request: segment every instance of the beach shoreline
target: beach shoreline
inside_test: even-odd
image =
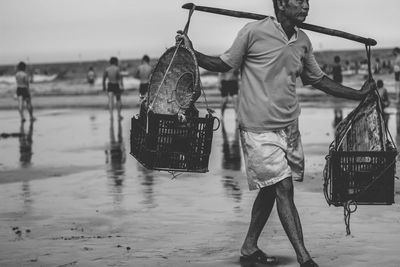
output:
[[[33,109],[67,109],[72,108],[76,109],[83,108],[104,109],[108,109],[108,96],[103,92],[96,93],[88,94],[40,95],[33,95],[32,98]],[[311,93],[307,92],[298,94],[299,102],[302,107],[309,107],[332,108],[338,107],[343,108],[354,108],[358,105],[359,101],[347,100],[333,97],[318,91],[317,92]],[[195,104],[197,108],[203,108],[210,107],[214,109],[219,109],[221,105],[221,97],[218,89],[208,89],[206,92],[207,103],[202,95]],[[123,107],[128,109],[137,108],[140,106],[138,92],[133,91],[122,94],[122,101]],[[18,110],[18,101],[11,96],[5,96],[0,99],[0,110]],[[233,107],[230,101],[227,108],[231,108]],[[390,98],[394,100],[394,94],[390,94]],[[391,107],[395,107],[395,103],[391,102]]]

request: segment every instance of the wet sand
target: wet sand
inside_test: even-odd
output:
[[[173,180],[169,173],[145,170],[129,153],[130,116],[137,113],[136,109],[123,110],[124,119],[119,126],[118,120],[110,121],[107,111],[102,109],[41,109],[36,111],[37,120],[31,128],[28,121],[21,127],[16,110],[4,110],[0,112],[0,133],[16,133],[16,135],[0,139],[0,200],[0,266],[177,266],[239,266],[239,250],[248,226],[251,207],[257,192],[248,190],[242,162],[237,153],[237,142],[235,138],[233,112],[230,108],[225,117],[226,138],[220,129],[214,133],[213,143],[208,174],[182,174]],[[351,218],[352,236],[346,236],[342,208],[328,207],[322,192],[323,181],[322,172],[328,147],[333,137],[333,110],[326,108],[305,107],[302,111],[300,124],[306,157],[306,175],[304,183],[295,183],[295,199],[302,223],[306,245],[321,267],[345,266],[358,267],[380,266],[400,267],[400,257],[398,250],[400,243],[400,185],[396,180],[396,204],[389,206],[359,206]],[[268,253],[279,257],[282,266],[298,266],[294,252],[281,226],[275,208],[258,245]],[[396,137],[396,110],[392,109],[389,124],[392,134]]]

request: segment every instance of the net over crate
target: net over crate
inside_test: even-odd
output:
[[[170,48],[161,56],[151,76],[148,94],[148,103],[149,107],[154,113],[163,114],[175,114],[181,111],[184,112],[197,100],[201,93],[199,71],[197,61],[192,50],[189,49],[182,45],[178,44],[178,45]]]
[[[183,45],[183,39],[174,46],[168,49],[159,59],[151,75],[147,101],[148,109],[158,114],[171,114],[184,113],[190,109],[194,102],[198,99],[201,94],[201,89],[199,69],[197,60],[193,50]],[[190,10],[189,17],[184,29],[183,33],[187,34],[191,17],[194,10]]]
[[[390,205],[394,203],[394,187],[395,167],[397,152],[396,146],[385,122],[384,117],[381,98],[376,88],[375,82],[372,78],[370,60],[370,48],[367,46],[369,77],[363,86],[375,87],[348,116],[337,125],[335,137],[329,149],[329,153],[326,158],[326,165],[324,171],[324,191],[325,197],[329,205],[340,206],[344,207],[345,222],[347,234],[350,234],[350,214],[355,211],[358,205]]]
[[[151,75],[147,99],[141,105],[139,116],[133,117],[131,123],[131,154],[145,167],[152,170],[168,171],[172,173],[179,172],[207,172],[210,153],[214,128],[214,121],[218,119],[212,115],[212,111],[207,108],[208,114],[203,117],[199,117],[199,113],[195,107],[195,102],[201,94],[201,89],[199,69],[193,50],[184,46],[182,42],[178,42],[161,56]],[[193,10],[191,10],[184,32],[187,33],[188,27]]]

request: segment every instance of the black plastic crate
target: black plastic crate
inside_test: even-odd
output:
[[[131,121],[131,154],[145,167],[149,169],[156,170],[187,172],[198,172],[203,173],[208,171],[209,156],[211,151],[211,146],[213,134],[213,128],[215,117],[208,115],[204,118],[198,117],[187,117],[186,123],[179,122],[177,115],[160,114],[156,114],[152,112],[146,113],[141,111],[139,118],[133,117]]]
[[[397,151],[381,151],[359,152],[353,152],[335,151],[331,150],[328,157],[328,178],[325,185],[328,203],[337,206],[341,206],[346,202],[350,201],[359,205],[390,205],[394,203],[394,184],[395,164]]]

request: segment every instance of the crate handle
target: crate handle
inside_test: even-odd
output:
[[[220,127],[221,123],[220,119],[216,117],[213,117],[213,119],[218,121],[218,124],[216,128],[213,128],[213,131],[217,131]],[[213,120],[213,124],[214,126],[214,122]]]

